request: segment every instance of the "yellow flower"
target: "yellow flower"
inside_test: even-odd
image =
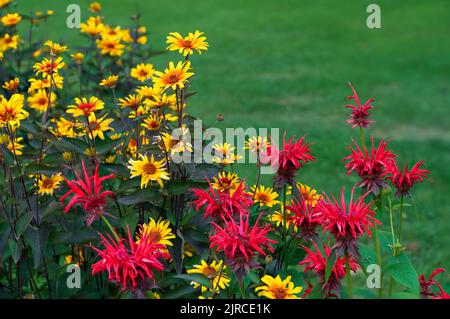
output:
[[[50,49],[50,53],[52,56],[56,56],[62,53],[63,52],[68,51],[68,47],[67,46],[63,46],[50,40],[49,40],[44,43],[45,47],[46,46]]]
[[[256,185],[250,188],[252,192],[251,194],[255,194],[254,198],[254,202],[259,204],[261,206],[273,207],[274,205],[282,203],[278,200],[275,199],[279,197],[278,193],[274,192],[272,188],[261,185],[257,188],[256,189]]]
[[[75,117],[83,116],[87,116],[91,114],[91,113],[104,108],[104,102],[96,97],[94,96],[89,99],[89,101],[85,98],[75,98],[74,102],[76,103],[73,105],[69,105],[68,108],[67,113],[71,114]]]
[[[155,75],[153,79],[156,85],[166,89],[170,87],[174,90],[178,87],[180,88],[184,88],[186,81],[195,73],[189,72],[190,68],[190,64],[189,60],[184,62],[178,62],[176,67],[173,62],[169,62],[168,68],[165,69],[164,72],[156,71],[154,73]]]
[[[50,131],[56,136],[59,137],[66,136],[64,137],[74,138],[78,136],[78,135],[75,130],[80,126],[80,125],[74,122],[67,120],[62,117],[57,118],[59,119],[54,119],[51,121],[57,124],[55,125],[57,125],[55,129]]]
[[[37,49],[39,50],[34,51],[32,55],[33,58],[36,59],[41,56],[42,52],[42,51],[41,49]]]
[[[6,146],[10,152],[19,156],[22,155],[22,150],[24,146],[21,144],[20,143],[23,139],[22,137],[14,138],[13,143],[11,143],[11,139],[10,139],[9,135],[4,134],[0,134],[0,144],[2,144],[6,145]],[[0,153],[0,157],[1,159],[1,155]]]
[[[140,160],[134,160],[130,159],[128,168],[131,170],[131,178],[141,176],[141,188],[146,187],[150,181],[156,181],[163,188],[163,180],[168,180],[170,179],[165,166],[166,164],[164,159],[160,161],[156,161],[153,155],[149,158],[145,155],[139,154]]]
[[[101,22],[101,18],[99,17],[89,17],[89,19],[85,22],[87,23],[81,23],[80,25],[80,29],[81,33],[85,33],[93,37],[97,36],[105,30],[105,25]]]
[[[49,176],[41,175],[38,179],[38,194],[42,194],[53,195],[55,189],[59,188],[61,183],[64,179],[61,174],[62,173],[58,173],[51,176]]]
[[[1,18],[1,20],[2,24],[7,27],[17,25],[22,19],[22,17],[17,13],[10,13],[5,15]]]
[[[89,131],[89,127],[86,131],[86,134],[92,134],[95,139],[98,135],[98,137],[103,140],[105,139],[104,134],[104,132],[109,131],[115,131],[109,125],[114,120],[112,119],[105,119],[106,115],[98,119],[97,118],[94,112],[91,112],[88,119],[90,129],[90,133]]]
[[[110,88],[115,88],[118,80],[118,75],[111,75],[103,79],[99,84],[100,86],[104,86]]]
[[[141,104],[142,99],[141,98],[140,96],[136,94],[137,95],[129,95],[129,96],[124,98],[120,98],[119,101],[118,105],[122,108],[128,107],[132,109],[132,110],[136,110]]]
[[[43,77],[51,76],[53,74],[58,73],[58,70],[64,67],[65,63],[62,61],[62,57],[58,57],[58,58],[50,60],[48,58],[44,58],[41,63],[37,62],[33,67],[34,71],[35,69],[36,75],[39,75],[41,72]]]
[[[169,227],[170,223],[168,220],[158,220],[157,222],[151,217],[148,224],[144,224],[139,226],[139,232],[137,236],[138,238],[138,243],[145,235],[149,241],[166,246],[173,246],[171,239],[175,239],[175,235],[171,232],[171,228]]]
[[[135,67],[131,69],[130,74],[131,77],[136,79],[140,81],[140,82],[144,82],[152,77],[155,70],[154,71],[153,66],[152,64],[148,64],[140,63]]]
[[[318,194],[316,190],[312,188],[305,184],[299,183],[297,183],[296,186],[298,191],[302,196],[306,203],[312,207],[315,207],[318,201],[322,199],[322,195]],[[291,185],[288,189],[287,194],[291,196],[292,190]]]
[[[137,38],[137,43],[143,45],[147,44],[148,40],[147,36],[143,35],[145,36],[141,36]]]
[[[302,287],[295,287],[293,282],[291,280],[291,276],[287,276],[285,280],[282,280],[278,274],[275,278],[269,275],[265,275],[261,280],[265,285],[256,288],[255,291],[259,291],[257,296],[263,296],[270,299],[301,299],[295,294],[299,294],[302,290]]]
[[[14,0],[0,0],[0,8],[3,8],[13,1]]]
[[[28,106],[31,108],[43,113],[44,112],[46,112],[47,108],[52,107],[56,104],[56,94],[53,92],[51,92],[50,97],[50,104],[49,101],[49,94],[44,90],[39,90],[34,94],[32,95],[27,98]]]
[[[225,165],[233,164],[234,163],[241,158],[242,158],[242,156],[233,154],[236,148],[227,143],[222,143],[224,144],[216,144],[212,146],[212,149],[216,151],[215,152],[217,156],[213,157],[212,162],[220,164]]]
[[[202,50],[207,50],[209,45],[206,41],[206,37],[202,36],[204,33],[197,30],[193,33],[190,32],[187,37],[183,37],[177,32],[171,32],[167,38],[166,43],[171,44],[166,48],[171,51],[178,51],[184,55],[182,56],[192,55],[195,49],[200,55],[202,52]]]
[[[84,151],[84,154],[89,157],[92,158],[96,158],[98,154],[97,153],[96,149],[92,147],[90,147]]]
[[[155,95],[153,99],[148,99],[144,101],[144,105],[145,105],[151,108],[153,107],[156,108],[162,108],[166,106],[170,107],[172,109],[176,110],[176,105],[177,103],[175,94],[169,95],[168,95],[164,93],[164,94],[156,96]]]
[[[142,98],[140,99],[156,99],[161,93],[161,88],[160,88],[156,86],[151,87],[147,86],[140,86],[135,90],[137,94]]]
[[[188,132],[188,128],[183,128],[181,133],[182,135],[182,139],[178,139],[174,137],[169,133],[164,133],[166,132],[161,133],[162,140],[165,153],[170,151],[171,155],[178,153],[188,151],[188,152],[192,152],[193,151],[192,146],[190,143],[186,141],[184,137],[185,137]]]
[[[19,41],[19,37],[20,36],[16,35],[5,34],[4,36],[0,38],[0,51],[3,52],[9,49],[11,49],[16,50],[18,46]]]
[[[85,56],[83,53],[79,52],[78,53],[72,54],[70,56],[75,62],[76,64],[81,65],[83,63]]]
[[[278,227],[285,225],[286,229],[289,229],[292,224],[292,219],[291,212],[287,210],[286,213],[286,224],[284,221],[284,214],[283,216],[284,209],[282,205],[281,207],[281,211],[276,211],[272,214],[270,216],[269,220],[274,223]],[[294,231],[297,232],[298,228],[294,223]]]
[[[213,183],[211,184],[213,188],[222,192],[230,191],[230,195],[231,194],[236,190],[239,185],[240,181],[238,176],[236,173],[224,172],[219,172],[217,177],[213,176]]]
[[[4,83],[2,87],[3,88],[7,90],[12,92],[17,91],[20,82],[18,77],[17,79],[17,77],[12,80],[5,82]]]
[[[97,46],[100,51],[102,55],[108,55],[113,57],[117,56],[121,56],[123,53],[124,45],[120,43],[120,39],[116,37],[103,35],[101,39],[97,39]]]
[[[100,3],[98,2],[91,2],[89,6],[89,10],[94,13],[96,13],[100,12],[102,8]]]
[[[17,127],[20,125],[20,121],[28,118],[29,114],[28,112],[24,110],[23,105],[24,107],[24,96],[20,94],[13,94],[8,101],[4,96],[0,95],[0,127],[4,126],[9,125],[13,127]]]
[[[259,152],[266,152],[268,147],[270,147],[270,144],[265,136],[262,139],[260,135],[256,137],[251,137],[245,142],[244,147],[244,148],[256,153]]]
[[[105,163],[109,163],[110,164],[115,162],[117,156],[115,155],[109,155],[109,156],[105,158]]]
[[[142,124],[140,125],[142,126],[148,130],[151,131],[158,131],[160,127],[161,123],[161,117],[154,114],[153,114],[148,117],[149,118],[144,119]]]
[[[0,51],[0,61],[2,61],[4,57],[4,53]]]
[[[31,93],[38,90],[42,89],[46,89],[51,87],[55,87],[55,86],[60,89],[63,87],[64,78],[60,75],[56,73],[52,75],[54,76],[48,76],[43,79],[32,79],[34,78],[29,79],[30,85],[28,92]]]
[[[69,162],[73,159],[73,157],[72,153],[67,151],[68,152],[63,152],[62,154],[64,161]]]
[[[54,14],[54,10],[47,10],[46,14],[49,16],[53,15]]]
[[[209,265],[205,260],[201,260],[200,265],[193,265],[193,268],[187,270],[187,274],[200,274],[204,276],[210,280],[212,289],[209,289],[212,292],[218,292],[222,289],[226,289],[230,283],[230,278],[225,274],[227,267],[223,263],[222,259],[217,263],[214,259]],[[207,291],[208,287],[202,286],[196,282],[192,282],[195,289],[201,286],[201,292],[203,293]]]

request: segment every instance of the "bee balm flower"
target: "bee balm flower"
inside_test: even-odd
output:
[[[369,115],[369,110],[374,107],[369,103],[373,102],[373,99],[370,99],[365,102],[364,105],[361,104],[355,90],[349,82],[349,85],[354,95],[348,97],[349,100],[353,99],[357,105],[351,105],[353,104],[346,105],[346,108],[350,108],[352,111],[350,119],[346,122],[352,125],[352,128],[358,127],[366,128],[370,123],[374,123],[374,121],[368,119]]]
[[[426,179],[429,172],[428,170],[422,169],[420,167],[425,164],[421,161],[419,161],[409,170],[407,164],[403,170],[399,170],[395,162],[391,163],[386,173],[387,177],[396,188],[397,190],[396,194],[399,196],[408,195],[412,187],[418,182],[422,182]]]

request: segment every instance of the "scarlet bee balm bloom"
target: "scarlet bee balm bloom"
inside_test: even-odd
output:
[[[418,182],[422,182],[426,179],[429,172],[428,170],[422,169],[420,167],[425,164],[421,161],[419,161],[409,170],[407,164],[403,171],[399,170],[395,162],[391,163],[385,174],[387,177],[396,188],[397,192],[396,191],[397,196],[401,196],[408,195],[412,187]]]
[[[348,97],[349,100],[353,99],[357,105],[348,104],[345,108],[350,108],[352,111],[350,118],[347,122],[352,125],[352,128],[358,127],[365,128],[371,123],[374,123],[375,121],[369,119],[369,111],[374,107],[370,104],[375,100],[371,99],[368,100],[362,105],[355,90],[349,82],[349,85],[354,95]]]

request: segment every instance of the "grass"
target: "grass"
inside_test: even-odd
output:
[[[220,2],[199,0],[172,2],[140,0],[138,4],[144,23],[151,32],[150,40],[156,49],[163,49],[166,34],[172,31],[186,32],[198,29],[206,32],[211,48],[205,55],[194,57],[193,64],[196,72],[195,89],[200,93],[191,99],[190,111],[203,119],[206,125],[225,127],[277,127],[291,135],[307,135],[307,139],[314,142],[313,152],[317,160],[302,171],[301,180],[319,189],[336,194],[342,186],[350,188],[357,178],[347,175],[341,160],[348,153],[346,145],[358,134],[344,122],[348,115],[345,98],[350,93],[346,82],[353,82],[362,98],[375,97],[375,108],[372,113],[377,123],[371,126],[370,132],[376,139],[386,138],[391,141],[390,146],[399,156],[400,163],[411,164],[420,159],[425,161],[431,173],[428,183],[415,187],[414,193],[415,207],[407,210],[408,218],[404,226],[405,238],[410,244],[410,252],[419,273],[430,271],[439,266],[450,267],[450,234],[449,230],[450,210],[450,127],[448,117],[448,108],[450,104],[450,69],[448,33],[450,22],[446,14],[448,7],[447,0],[395,2],[384,0],[377,1],[382,10],[382,29],[372,31],[365,26],[366,8],[371,1],[349,1],[333,5],[328,1],[271,0],[225,1]],[[82,39],[76,29],[70,30],[65,26],[66,6],[74,1],[47,0],[43,1],[20,1],[20,9],[55,9],[56,13],[43,33],[53,40],[63,38],[68,44],[75,44]],[[103,2],[107,23],[127,25],[135,11],[134,1],[109,0]],[[158,68],[162,68],[168,59],[179,59],[176,53],[155,57],[151,62]],[[254,167],[242,165],[237,168],[242,174],[253,175]],[[77,1],[83,8],[82,21],[87,18],[87,1]],[[215,122],[217,112],[225,115],[225,122]],[[267,175],[263,181],[270,183]]]

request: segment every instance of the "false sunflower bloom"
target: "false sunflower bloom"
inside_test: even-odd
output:
[[[165,246],[173,246],[171,240],[175,238],[175,236],[172,232],[170,226],[170,222],[167,220],[160,220],[156,221],[152,218],[150,218],[149,223],[139,226],[138,240],[137,243],[143,238],[146,237],[150,241]]]
[[[83,63],[85,56],[83,53],[79,52],[75,53],[70,55],[70,56],[74,62],[78,65],[81,65]]]
[[[266,275],[260,279],[266,285],[255,288],[255,291],[257,291],[259,296],[263,296],[270,299],[300,299],[297,295],[302,291],[303,287],[295,287],[294,283],[291,280],[291,276],[287,276],[285,280],[282,280],[278,274],[275,278],[269,275]]]
[[[128,168],[131,170],[131,177],[133,178],[141,175],[141,189],[147,186],[150,181],[156,181],[163,188],[163,180],[168,180],[170,179],[165,166],[166,164],[164,159],[160,161],[155,160],[152,154],[150,158],[146,155],[139,154],[140,160],[134,160],[130,159]]]
[[[0,127],[5,127],[3,126],[9,125],[12,127],[17,127],[20,125],[20,121],[28,118],[29,114],[24,108],[24,96],[20,94],[13,94],[8,101],[3,95],[0,95]]]
[[[5,134],[0,134],[0,144],[1,144],[5,145],[10,152],[14,154],[19,156],[23,154],[21,150],[25,147],[19,143],[24,139],[21,137],[14,138],[13,143],[11,143],[11,140],[9,135]],[[2,158],[2,154],[0,154],[0,158]]]
[[[154,77],[153,79],[156,85],[162,87],[164,90],[171,87],[174,91],[177,87],[181,89],[184,88],[186,83],[190,77],[195,73],[189,72],[191,64],[188,60],[184,62],[178,62],[176,67],[173,62],[169,62],[168,68],[165,69],[164,72],[156,71],[154,73]]]
[[[258,136],[254,136],[252,137],[251,137],[246,141],[244,145],[244,149],[247,149],[255,153],[261,153],[266,152],[269,147],[270,147],[270,143],[265,135],[264,137]]]
[[[181,139],[176,138],[169,133],[164,133],[166,132],[161,133],[161,136],[164,149],[165,152],[170,152],[171,155],[187,151],[188,152],[193,152],[192,145],[186,141],[184,137],[185,137],[188,132],[188,128],[183,128],[182,132],[182,136],[183,135]]]
[[[101,11],[102,7],[100,3],[98,2],[91,2],[89,6],[89,10],[94,13],[99,13]]]
[[[157,115],[153,114],[146,118],[144,119],[142,124],[140,125],[142,126],[148,130],[151,131],[158,131],[161,125],[161,117]]]
[[[100,82],[99,85],[102,86],[110,88],[115,88],[117,84],[118,79],[118,75],[111,75],[107,77]]]
[[[242,158],[242,156],[233,154],[236,148],[236,147],[232,146],[228,143],[225,143],[221,144],[216,144],[212,146],[212,148],[215,152],[216,156],[212,158],[212,162],[215,163],[225,165],[233,164],[234,163],[241,158]]]
[[[222,289],[224,289],[230,285],[230,279],[226,273],[227,268],[221,259],[218,263],[215,259],[209,265],[205,260],[201,260],[200,264],[193,265],[193,268],[187,270],[187,274],[199,274],[204,276],[210,280],[212,289],[210,287],[209,289],[212,292],[218,292]],[[196,288],[201,287],[201,292],[204,293],[209,290],[208,289],[208,287],[203,286],[198,283],[194,281],[191,284]]]
[[[5,15],[1,18],[2,25],[6,27],[13,26],[17,25],[22,19],[22,17],[17,13],[9,13]]]
[[[52,121],[56,123],[56,127],[55,129],[51,131],[55,136],[60,137],[66,136],[64,137],[74,138],[78,136],[76,130],[80,125],[72,121],[70,121],[62,117],[60,117],[56,119],[52,119]]]
[[[231,195],[235,190],[236,190],[239,185],[240,181],[238,176],[236,173],[224,172],[219,172],[217,177],[213,176],[213,181],[211,184],[214,189],[219,191],[222,192],[227,192],[229,191]]]
[[[52,56],[56,56],[66,51],[68,51],[68,47],[66,46],[61,45],[50,40],[47,41],[43,44],[48,47]]]
[[[250,187],[254,195],[254,202],[259,204],[261,206],[273,207],[273,206],[282,203],[276,198],[278,198],[279,194],[272,189],[274,188],[266,187],[263,185],[258,185],[260,186],[256,188],[256,184],[255,186]]]
[[[318,201],[319,201],[324,198],[323,197],[323,196],[317,193],[317,190],[305,184],[299,183],[297,183],[296,186],[298,192],[301,196],[305,202],[307,204],[313,207],[315,207]],[[287,193],[287,195],[291,195],[292,193],[292,186],[289,186]]]
[[[19,41],[19,37],[20,36],[16,35],[5,34],[4,36],[0,38],[0,51],[3,52],[8,50],[9,49],[16,50],[18,46]]]
[[[73,115],[75,117],[84,116],[88,116],[92,113],[96,111],[100,110],[104,108],[104,102],[98,98],[94,96],[89,99],[89,101],[85,98],[75,98],[74,103],[73,105],[70,105],[66,108],[68,108],[66,112]]]
[[[52,107],[56,104],[56,94],[52,91],[50,95],[44,90],[38,90],[37,92],[27,98],[28,106],[33,109],[41,113],[46,112],[47,108]],[[49,99],[50,97],[50,101],[49,103]]]
[[[190,32],[186,37],[181,36],[178,32],[171,32],[167,38],[166,43],[170,45],[166,48],[171,51],[178,51],[185,56],[192,55],[196,50],[200,54],[208,49],[208,44],[206,41],[206,37],[201,35],[205,33],[197,30],[193,33]]]
[[[136,93],[142,98],[140,99],[156,99],[161,93],[161,88],[156,86],[151,87],[149,86],[141,86],[136,89]]]
[[[111,36],[104,35],[100,38],[102,39],[97,39],[97,46],[100,51],[102,55],[108,55],[112,57],[119,57],[123,54],[125,46],[121,43],[119,38]]]
[[[104,132],[110,131],[114,131],[114,129],[113,128],[109,126],[113,121],[114,120],[109,118],[105,119],[106,115],[98,119],[93,111],[89,116],[88,118],[89,128],[87,128],[86,134],[92,134],[93,139],[94,138],[98,137],[103,140],[105,139]]]
[[[135,110],[139,108],[140,105],[141,107],[142,101],[142,97],[136,94],[130,94],[129,96],[122,98],[119,99],[119,101],[118,105],[122,107],[120,108],[124,108],[127,107],[133,110]]]
[[[135,67],[131,69],[130,74],[131,77],[136,79],[140,81],[140,82],[144,82],[152,77],[155,71],[152,64],[148,64],[140,63]]]
[[[59,189],[61,182],[65,180],[64,179],[61,174],[62,173],[57,173],[50,176],[43,175],[39,176],[38,181],[38,194],[42,195],[44,194],[49,195],[51,196],[58,187]]]
[[[48,58],[44,58],[41,62],[36,63],[33,67],[36,73],[36,75],[42,74],[43,77],[51,76],[54,74],[59,72],[59,69],[62,69],[65,65],[66,64],[62,61],[62,57],[58,57],[58,58],[50,60]]]
[[[81,23],[80,25],[80,29],[81,33],[84,33],[89,35],[90,36],[95,37],[102,33],[105,29],[105,25],[102,23],[100,18],[96,17],[90,17],[85,23]]]

